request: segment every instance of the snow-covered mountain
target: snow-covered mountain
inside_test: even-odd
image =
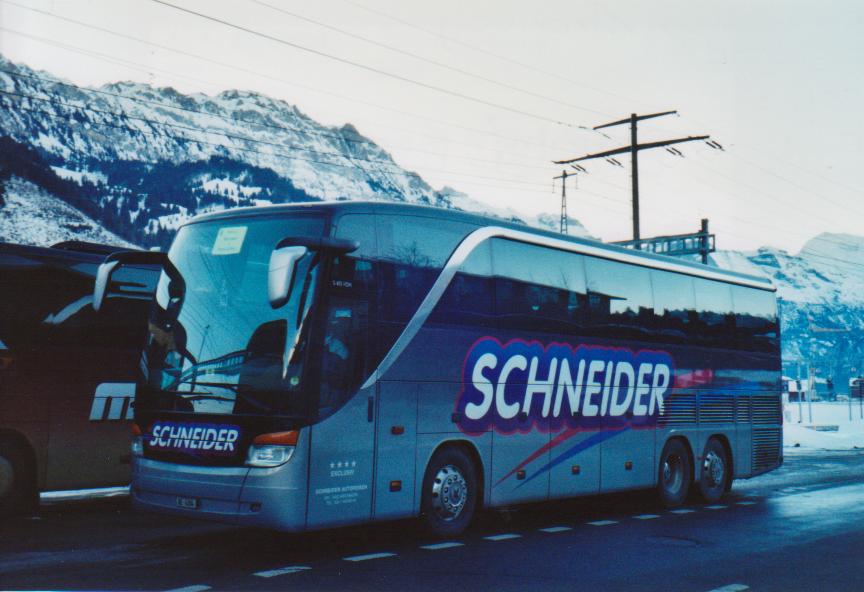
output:
[[[849,376],[864,373],[864,237],[846,234],[823,233],[807,242],[797,254],[793,255],[781,250],[765,248],[752,252],[723,251],[712,254],[713,263],[724,268],[770,277],[778,289],[785,374],[795,377],[799,369],[806,376],[808,364],[814,366],[821,376],[832,379],[838,393],[846,393]]]
[[[232,90],[213,96],[197,93],[186,96],[170,88],[155,88],[145,84],[121,82],[90,89],[69,84],[45,72],[38,72],[0,57],[0,133],[33,150],[57,176],[81,186],[82,197],[97,205],[102,214],[99,221],[128,240],[142,244],[167,243],[171,231],[193,214],[230,207],[314,200],[387,200],[477,211],[546,227],[557,227],[557,217],[550,215],[529,219],[514,212],[487,206],[450,187],[435,191],[419,174],[402,169],[387,152],[349,124],[332,128],[319,124],[288,103],[252,92]],[[587,234],[582,226],[573,219],[570,234]]]
[[[134,246],[116,235],[104,229],[102,225],[67,203],[32,183],[14,176],[5,183],[5,193],[0,200],[0,240],[7,242],[46,245],[69,240],[80,240],[129,247]]]

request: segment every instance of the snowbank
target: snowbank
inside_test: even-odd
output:
[[[831,403],[827,402],[812,403],[812,419],[807,403],[803,402],[800,406],[795,402],[784,405],[784,445],[787,453],[797,451],[864,449],[864,408],[857,400],[851,403],[851,421],[850,417],[850,404],[846,402]],[[837,431],[829,431],[835,427]]]

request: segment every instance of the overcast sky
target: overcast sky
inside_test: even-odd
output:
[[[342,58],[342,62],[148,0],[0,0],[0,51],[7,57],[87,86],[127,79],[211,94],[230,88],[254,90],[289,101],[317,120],[332,125],[351,123],[390,152],[399,164],[422,175],[435,187],[452,186],[484,202],[528,212],[558,212],[561,186],[553,192],[552,177],[562,172],[552,161],[620,147],[630,142],[627,125],[605,130],[609,138],[586,128],[636,114],[678,109],[679,115],[644,121],[639,128],[640,142],[707,134],[725,146],[725,153],[698,142],[680,144],[684,159],[659,149],[639,153],[643,236],[697,231],[700,218],[708,217],[720,248],[751,249],[767,244],[796,252],[807,239],[823,231],[864,234],[864,192],[859,178],[864,152],[864,3],[853,1],[582,1],[439,0],[435,2],[376,0],[238,0],[232,1],[164,0],[171,3],[304,48]],[[568,188],[570,213],[603,240],[629,239],[631,233],[629,156],[618,157],[624,169],[598,159],[585,164],[576,189]],[[73,23],[70,19],[118,33],[111,34]]]

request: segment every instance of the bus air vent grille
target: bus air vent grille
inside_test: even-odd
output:
[[[695,394],[689,393],[673,393],[665,399],[663,410],[658,422],[661,427],[678,427],[696,424],[697,417],[696,400]]]
[[[736,397],[736,422],[739,423],[749,424],[751,420],[751,410],[750,397],[747,395],[741,395]]]
[[[781,451],[782,437],[782,430],[778,428],[760,428],[753,430],[752,463],[752,469],[753,473],[758,473],[778,466]]]
[[[753,425],[777,425],[781,423],[781,401],[779,396],[775,395],[757,395],[752,397],[752,421]]]
[[[699,399],[699,420],[700,424],[716,424],[733,423],[735,420],[735,398],[729,395],[711,394],[702,394]]]

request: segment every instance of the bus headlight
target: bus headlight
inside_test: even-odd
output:
[[[274,445],[253,445],[249,446],[249,450],[246,465],[254,467],[276,467],[288,462],[293,454],[294,446]]]
[[[261,434],[254,438],[249,448],[246,462],[247,466],[256,467],[276,467],[288,462],[292,456],[298,440],[299,433],[295,431]]]

